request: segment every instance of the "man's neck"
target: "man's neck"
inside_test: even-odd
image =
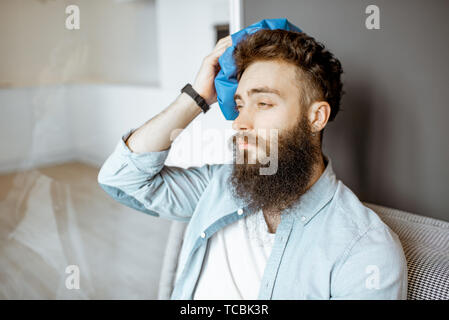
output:
[[[280,222],[280,216],[281,218],[280,210],[276,208],[271,208],[269,209],[264,209],[263,212],[264,217],[267,224],[268,229],[269,233],[275,233]],[[324,171],[326,166],[322,153],[318,161],[315,165],[315,169],[313,170],[313,174],[310,180],[308,185],[307,190],[312,187],[321,176]]]
[[[320,158],[319,156],[319,160],[315,165],[315,169],[314,167],[312,178],[310,179],[309,184],[307,188],[307,190],[313,186],[319,179],[323,173],[325,169],[326,165],[325,164],[323,155],[321,154]]]

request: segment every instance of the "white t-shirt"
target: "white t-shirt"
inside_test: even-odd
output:
[[[236,299],[243,300],[257,300],[259,289],[265,266],[271,251],[275,236],[275,232],[270,234],[261,209],[257,213],[249,215],[221,229],[210,238],[201,271],[193,298],[203,300],[209,299],[213,300],[215,299],[232,300]]]

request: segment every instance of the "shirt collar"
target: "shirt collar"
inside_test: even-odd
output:
[[[300,221],[306,224],[332,199],[338,185],[338,181],[333,170],[332,161],[329,157],[323,154],[323,158],[326,166],[325,169],[318,180],[308,189],[292,207],[283,212],[287,214],[291,213],[291,214],[300,219]]]

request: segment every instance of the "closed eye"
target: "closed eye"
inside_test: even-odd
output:
[[[274,104],[269,104],[261,102],[257,104],[262,107],[272,107],[273,105]],[[235,108],[236,111],[238,111],[242,108],[244,107],[241,105],[236,105]]]

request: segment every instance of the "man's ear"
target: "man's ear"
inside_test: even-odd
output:
[[[309,122],[311,126],[312,130],[312,132],[316,133],[322,130],[326,125],[330,116],[331,109],[329,104],[325,101],[317,101],[312,104],[309,109],[308,114]]]

